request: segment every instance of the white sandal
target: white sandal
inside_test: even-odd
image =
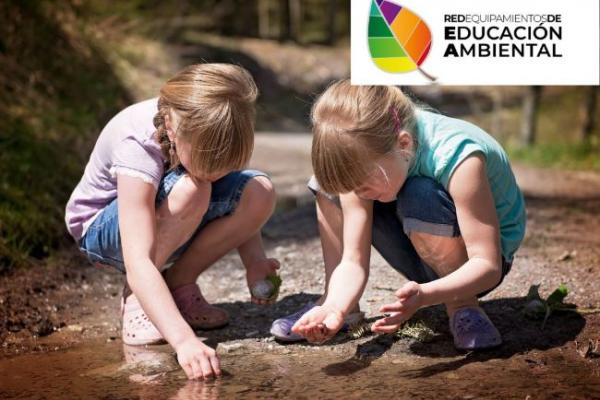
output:
[[[133,293],[125,299],[123,297],[121,301],[122,319],[122,339],[124,344],[135,346],[165,343],[165,339],[143,310],[140,303]]]

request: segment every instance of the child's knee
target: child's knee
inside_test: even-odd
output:
[[[464,264],[468,259],[464,242],[462,237],[450,237],[440,236],[422,232],[414,231],[410,233],[409,238],[419,257],[440,276],[444,276],[454,271]]]
[[[273,213],[276,201],[276,196],[274,187],[270,179],[265,176],[257,176],[250,179],[244,188],[241,200],[243,206],[247,208],[249,213],[254,217],[265,219],[269,217]]]
[[[159,218],[162,217],[183,215],[190,216],[196,215],[201,218],[206,212],[209,205],[211,194],[211,184],[207,182],[198,182],[191,179],[188,175],[184,175],[176,182],[168,196],[166,201],[161,205],[158,211]]]
[[[396,212],[403,225],[403,230],[408,237],[414,232],[422,232],[428,234],[445,237],[456,237],[460,236],[460,230],[456,213],[455,205],[450,195],[442,185],[430,178],[424,177],[412,177],[407,180],[399,194],[396,206]]]

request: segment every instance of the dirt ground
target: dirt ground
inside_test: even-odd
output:
[[[342,332],[330,343],[320,346],[305,344],[282,345],[273,341],[268,332],[272,320],[293,311],[320,293],[323,285],[322,260],[311,196],[305,190],[304,183],[310,172],[310,135],[258,134],[253,166],[270,172],[280,197],[278,210],[263,230],[268,253],[282,262],[281,274],[283,281],[279,303],[269,307],[252,306],[245,283],[243,267],[236,254],[229,254],[200,277],[199,283],[206,298],[230,311],[232,318],[228,328],[202,333],[223,357],[223,363],[233,369],[245,359],[267,357],[276,365],[299,362],[290,368],[304,368],[309,371],[321,362],[320,371],[349,388],[364,382],[351,398],[362,392],[361,398],[396,392],[394,388],[378,382],[392,372],[403,383],[405,397],[426,398],[435,395],[441,398],[600,398],[600,349],[586,351],[590,343],[600,343],[600,314],[556,313],[551,316],[542,331],[540,321],[527,319],[521,312],[530,285],[538,284],[543,298],[564,282],[569,290],[566,301],[587,308],[600,308],[600,174],[536,169],[519,165],[514,167],[519,183],[526,195],[528,218],[527,236],[504,283],[483,300],[483,306],[502,334],[505,342],[500,348],[482,353],[459,353],[454,349],[446,315],[440,306],[419,311],[417,317],[436,333],[431,341],[424,342],[413,338],[388,335],[352,339]],[[5,380],[8,367],[58,359],[72,349],[95,342],[114,350],[120,345],[120,324],[118,310],[123,281],[121,274],[93,269],[75,250],[69,249],[34,267],[0,278],[0,367],[4,383],[0,383],[0,398],[16,398],[17,389]],[[361,307],[370,319],[378,315],[378,306],[393,299],[393,293],[405,280],[374,253],[368,286],[361,300]],[[288,391],[275,391],[277,380],[267,388],[263,382],[234,393],[270,398],[294,395],[289,388],[295,387],[307,396],[311,391],[302,382],[288,383]],[[312,397],[331,397],[335,392],[317,391]],[[261,374],[248,374],[248,382],[255,382]],[[287,379],[279,371],[281,383]],[[120,355],[110,361],[118,363]]]

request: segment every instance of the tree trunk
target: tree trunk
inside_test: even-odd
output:
[[[286,41],[290,39],[290,13],[289,0],[279,0],[279,14],[280,18],[279,39],[281,41]]]
[[[290,38],[296,42],[300,42],[301,36],[302,9],[301,0],[289,0],[290,22]]]
[[[523,146],[530,146],[534,145],[536,141],[537,117],[539,106],[540,98],[542,90],[542,86],[529,86],[526,90],[523,100],[523,110],[522,133],[521,138]]]
[[[335,44],[336,38],[336,26],[335,21],[336,23],[337,4],[337,0],[328,0],[327,15],[327,44],[331,45]]]
[[[269,4],[270,0],[258,0],[257,3],[258,25],[259,29],[259,38],[270,38],[270,31]]]
[[[583,143],[590,144],[591,142],[591,136],[595,128],[597,115],[596,114],[597,105],[598,99],[598,87],[592,86],[587,89],[585,104],[584,119],[583,123],[581,136]]]

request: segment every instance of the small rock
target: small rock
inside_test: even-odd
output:
[[[595,342],[593,340],[589,339],[587,344],[580,346],[579,342],[575,340],[575,348],[581,357],[586,358],[596,358],[600,357],[600,339]]]
[[[557,261],[566,261],[571,259],[575,257],[576,255],[576,251],[566,251],[560,255],[557,259]]]
[[[226,353],[231,353],[243,348],[244,347],[243,344],[239,343],[222,343],[218,346]]]
[[[83,332],[84,329],[85,328],[78,324],[72,324],[74,325],[69,325],[65,328],[68,330],[74,332]]]

